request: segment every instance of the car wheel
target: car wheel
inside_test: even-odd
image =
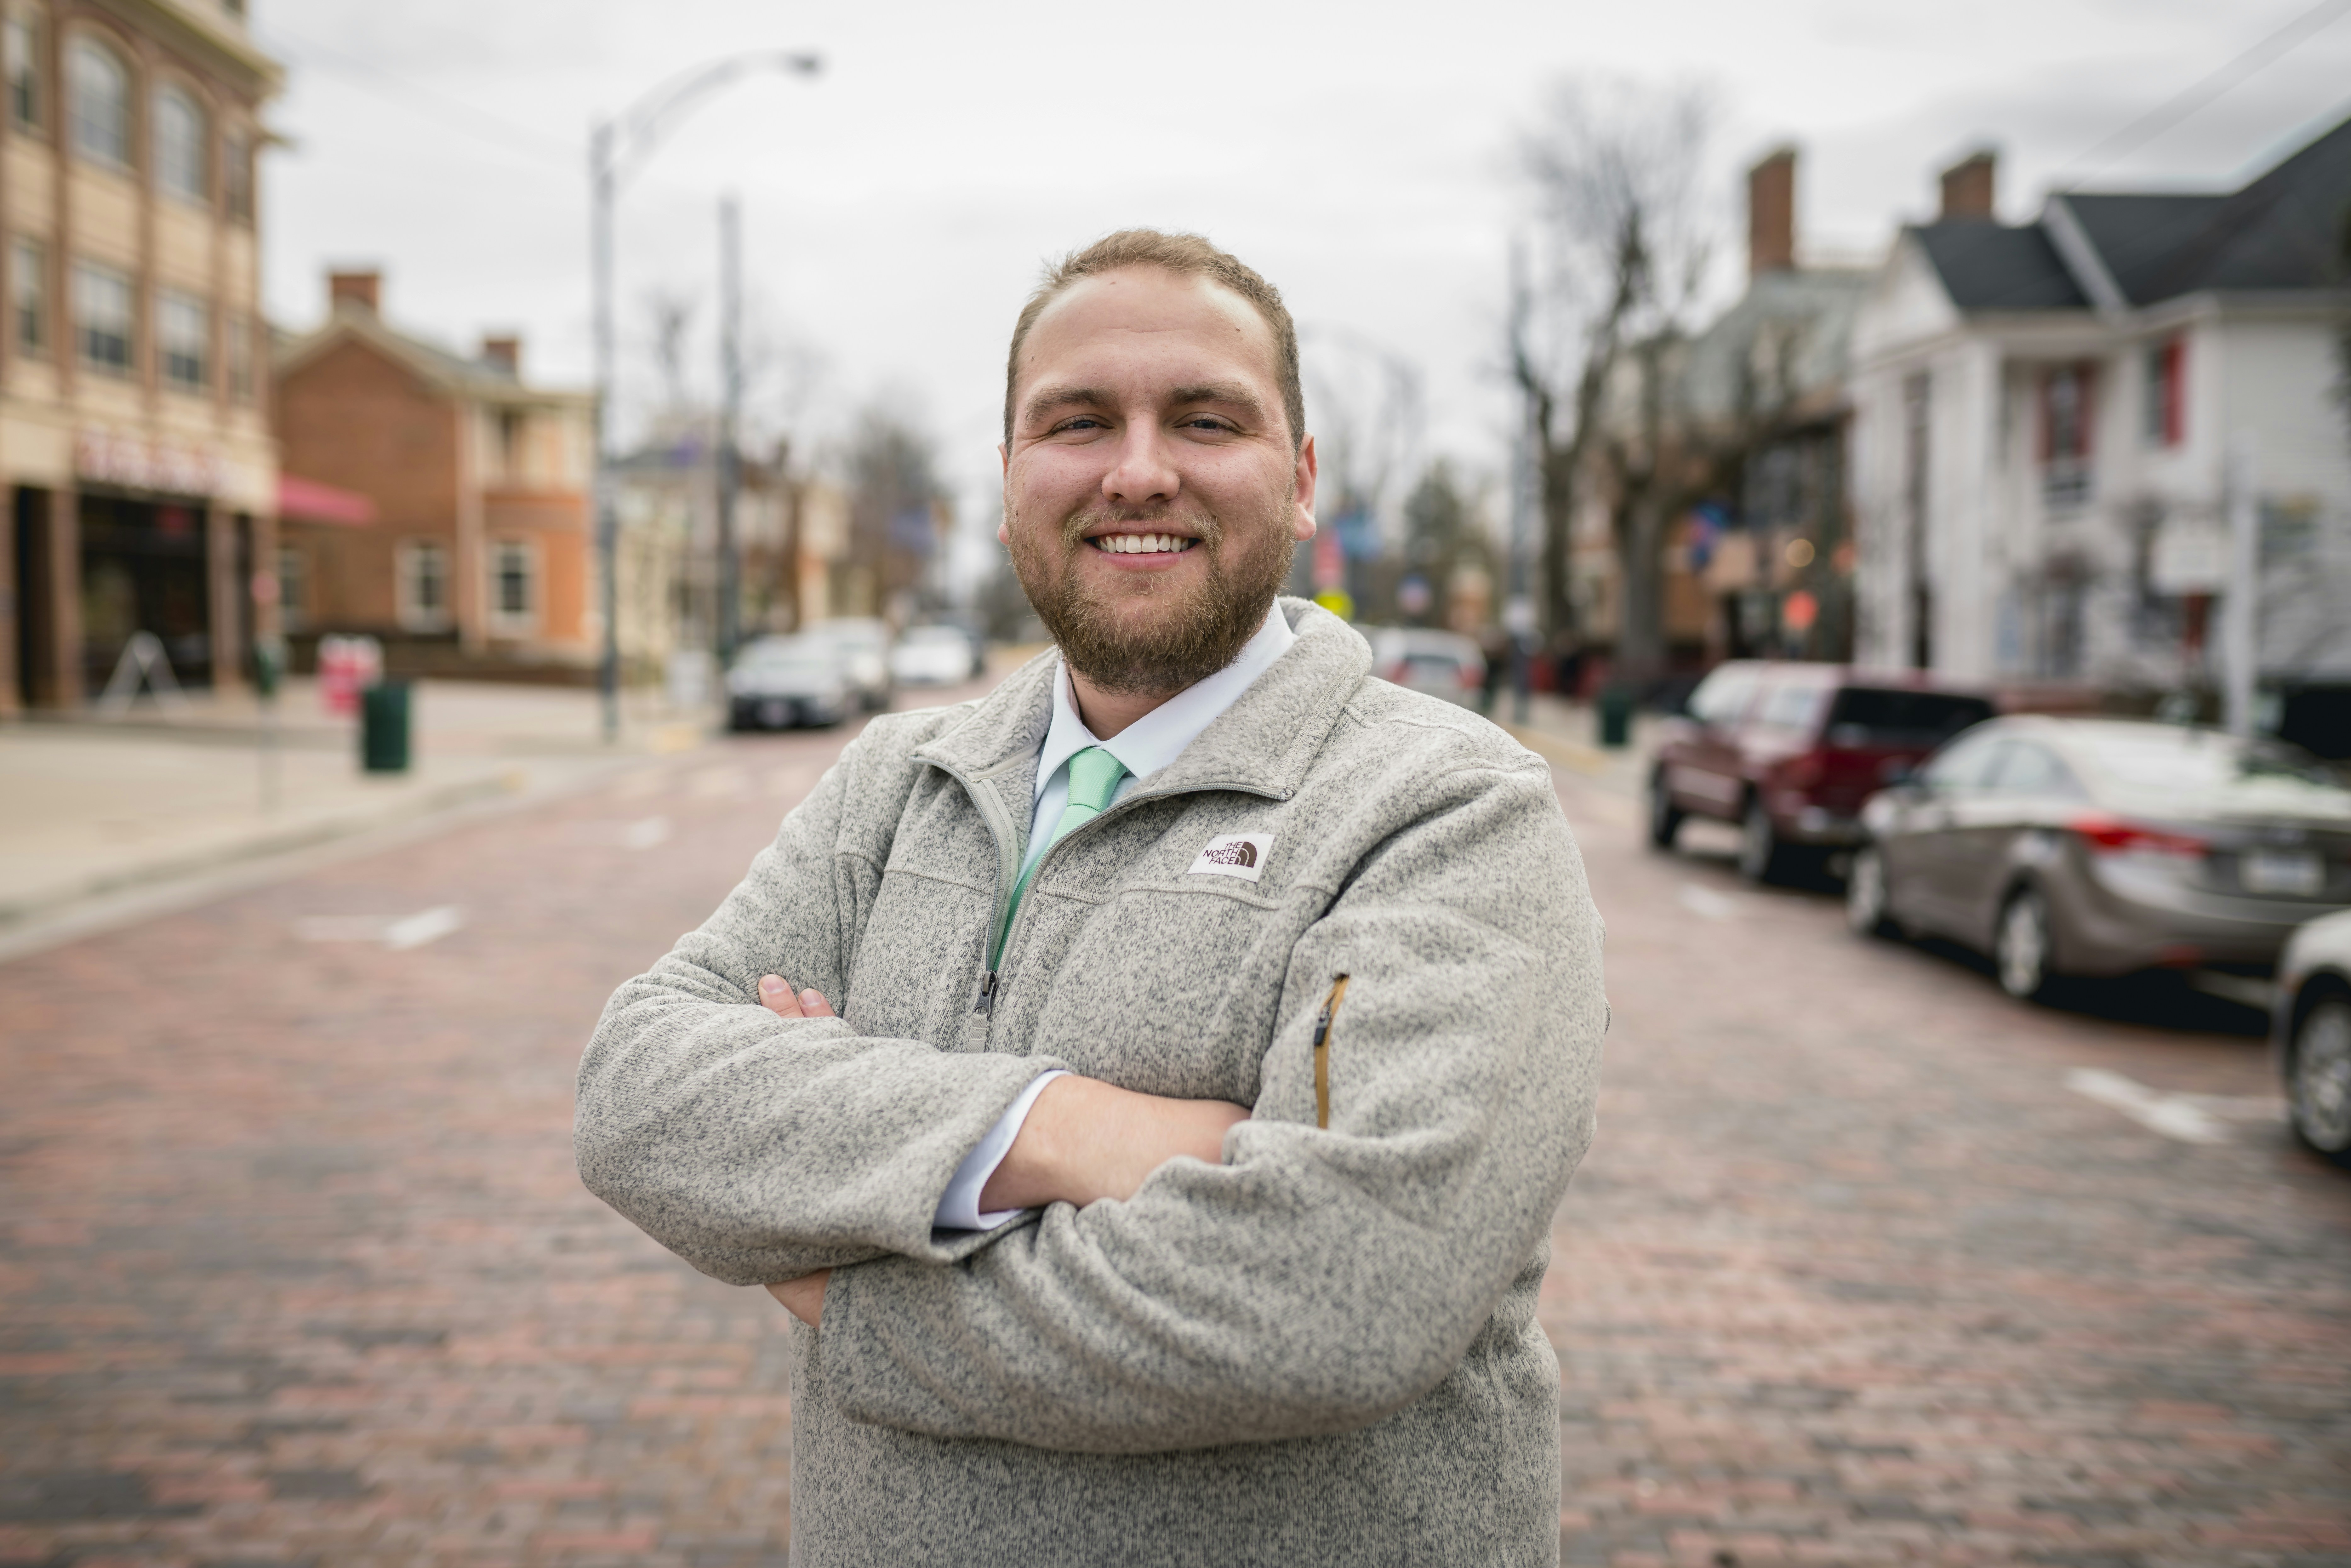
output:
[[[2336,1164],[2351,1168],[2351,997],[2330,995],[2310,1009],[2294,1032],[2286,1078],[2290,1125],[2297,1138],[2308,1147]]]
[[[1755,883],[1771,883],[1785,879],[1790,856],[1760,798],[1750,796],[1742,822],[1738,864],[1741,876]]]
[[[1648,828],[1651,845],[1661,850],[1668,850],[1673,847],[1687,813],[1673,802],[1663,770],[1654,773],[1650,783]]]
[[[1884,859],[1878,848],[1872,843],[1856,850],[1847,873],[1845,887],[1845,907],[1849,927],[1859,936],[1897,939],[1902,933],[1891,915]]]
[[[2046,901],[2038,890],[2028,886],[2016,892],[2003,907],[1995,934],[1993,956],[2000,985],[2009,995],[2021,1000],[2045,1000],[2053,980],[2051,930]]]

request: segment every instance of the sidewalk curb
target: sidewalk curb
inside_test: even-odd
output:
[[[607,781],[624,767],[657,761],[641,754],[629,754],[535,786],[521,768],[452,785],[371,815],[344,817],[99,878],[75,893],[0,911],[0,965],[112,929],[191,908],[348,859],[359,858],[585,791]]]

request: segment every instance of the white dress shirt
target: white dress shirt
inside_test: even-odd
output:
[[[1117,758],[1126,769],[1111,803],[1172,762],[1294,643],[1296,635],[1277,607],[1229,665],[1170,698],[1107,741],[1095,737],[1080,716],[1065,663],[1056,672],[1053,716],[1040,750],[1032,821],[1022,873],[1045,853],[1069,796],[1068,759],[1087,747],[1100,747]],[[958,1166],[936,1210],[935,1225],[942,1228],[988,1229],[1017,1217],[1018,1209],[981,1213],[977,1207],[980,1191],[1010,1148],[1039,1093],[1061,1070],[1052,1070],[1036,1078]]]

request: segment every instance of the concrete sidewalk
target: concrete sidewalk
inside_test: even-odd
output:
[[[326,712],[312,681],[294,680],[269,714],[247,693],[194,695],[170,709],[144,701],[119,717],[89,713],[0,726],[0,943],[109,896],[177,882],[485,803],[557,793],[646,756],[699,746],[713,727],[710,719],[671,711],[652,694],[629,694],[619,743],[601,741],[596,694],[580,689],[425,681],[413,690],[412,768],[402,774],[368,775],[360,768],[356,719]]]

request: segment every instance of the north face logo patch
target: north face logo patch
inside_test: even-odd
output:
[[[1259,880],[1264,861],[1270,851],[1273,835],[1266,833],[1220,835],[1212,839],[1189,868],[1186,874],[1208,873],[1236,876],[1254,883]]]

